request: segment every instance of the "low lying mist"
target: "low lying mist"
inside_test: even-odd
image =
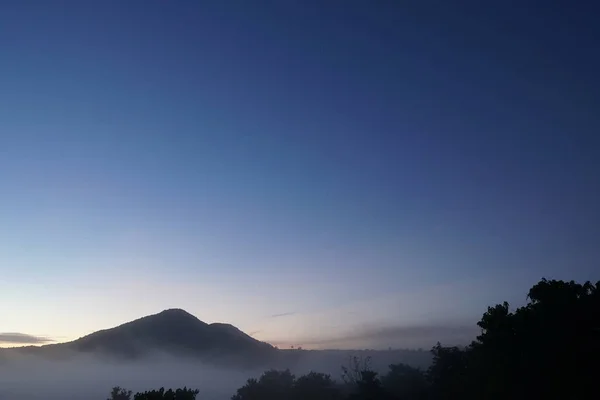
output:
[[[106,400],[112,387],[120,386],[136,392],[161,388],[177,388],[186,386],[199,389],[198,400],[228,400],[250,377],[258,377],[269,368],[284,369],[289,368],[295,375],[302,375],[311,371],[329,373],[334,379],[339,380],[342,365],[347,365],[351,356],[372,357],[372,368],[377,371],[386,371],[388,364],[402,362],[422,368],[427,366],[431,357],[427,351],[394,350],[388,351],[330,351],[282,350],[278,359],[268,365],[252,368],[218,367],[192,359],[178,358],[168,355],[157,355],[134,361],[113,361],[89,355],[78,354],[56,360],[34,355],[21,354],[14,352],[4,352],[0,356],[0,400]]]

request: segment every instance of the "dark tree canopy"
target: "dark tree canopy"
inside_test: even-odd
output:
[[[165,391],[164,387],[159,389],[160,390],[155,390],[143,392],[139,392],[134,395],[134,400],[196,400],[196,395],[200,392],[197,390],[193,390],[185,387],[182,389],[175,389],[177,390],[169,389]]]
[[[330,375],[316,372],[311,372],[308,374],[300,377],[294,382],[292,398],[298,400],[304,399],[319,400],[340,400],[342,397],[340,389],[336,382],[332,379]]]
[[[175,390],[171,389],[165,390],[163,387],[158,390],[154,390],[136,393],[133,397],[134,400],[196,400],[196,395],[200,392],[197,390],[193,390],[185,387],[182,389],[177,389]],[[107,400],[131,400],[132,391],[117,387],[112,389],[110,398]]]
[[[237,390],[237,392],[232,398],[232,400],[267,400],[285,398],[289,398],[295,381],[295,376],[288,370],[281,371],[273,370],[268,370],[258,380],[254,379],[249,379],[245,385]]]
[[[425,374],[421,370],[405,364],[393,364],[389,366],[389,372],[381,378],[383,389],[393,398],[398,399],[413,399],[417,400],[426,399],[428,395],[428,383]]]
[[[566,398],[582,398],[597,386],[595,380],[600,347],[598,331],[600,327],[600,281],[595,286],[589,282],[582,284],[544,279],[530,289],[528,296],[529,304],[510,313],[507,303],[489,308],[478,324],[482,329],[482,333],[473,344],[474,364],[477,369],[483,393],[489,398],[499,398],[503,393],[513,398],[526,397],[543,398],[547,396]]]
[[[117,386],[112,388],[109,399],[107,400],[130,400],[132,395],[132,391]]]
[[[600,284],[568,282],[544,279],[531,288],[528,294],[528,304],[511,312],[507,302],[487,309],[478,324],[482,332],[467,349],[445,348],[438,344],[433,350],[434,359],[428,375],[437,398],[458,398],[487,399],[556,398],[573,399],[586,398],[591,393],[597,393],[596,379],[600,354]]]

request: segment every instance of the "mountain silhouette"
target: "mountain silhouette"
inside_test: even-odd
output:
[[[245,360],[253,363],[269,359],[277,350],[270,344],[256,340],[230,324],[218,323],[207,324],[186,311],[179,309],[169,309],[159,313],[141,318],[110,329],[98,331],[70,342],[46,345],[39,347],[28,346],[25,351],[33,353],[40,352],[53,357],[60,357],[71,352],[92,354],[104,357],[119,358],[138,358],[157,353],[200,358],[218,363],[230,361],[241,362]]]

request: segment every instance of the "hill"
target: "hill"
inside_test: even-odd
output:
[[[231,325],[220,323],[207,324],[182,309],[169,309],[156,314],[144,317],[109,329],[98,331],[70,342],[18,349],[18,351],[54,357],[68,357],[72,352],[97,355],[101,357],[134,359],[157,354],[167,354],[201,359],[217,363],[232,361],[237,363],[252,364],[268,360],[277,352],[270,344],[258,341]]]

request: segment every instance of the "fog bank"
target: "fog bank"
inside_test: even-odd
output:
[[[389,351],[380,352],[358,351],[297,351],[282,351],[280,359],[268,365],[249,369],[230,367],[218,367],[195,360],[177,358],[164,355],[152,357],[137,361],[111,361],[90,356],[79,355],[59,360],[53,360],[33,355],[3,355],[0,359],[0,400],[106,400],[112,386],[122,386],[135,392],[161,388],[176,388],[185,386],[199,389],[198,400],[228,400],[239,387],[243,386],[248,378],[260,376],[266,369],[273,368],[281,369],[290,368],[297,376],[312,371],[330,373],[334,379],[339,380],[342,365],[347,365],[352,354],[362,357],[372,356],[372,367],[383,372],[390,363],[404,362],[417,366],[426,366],[430,358],[427,352]]]

